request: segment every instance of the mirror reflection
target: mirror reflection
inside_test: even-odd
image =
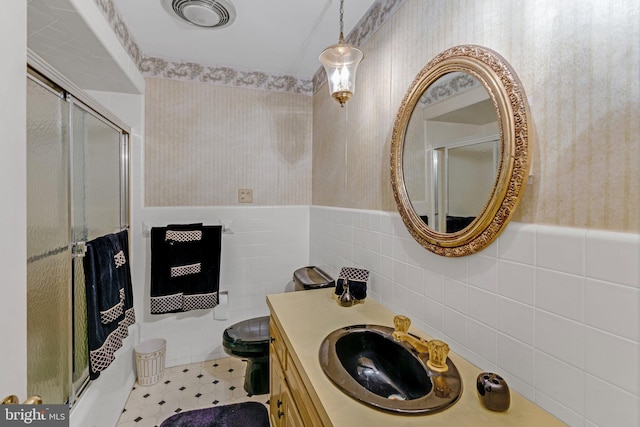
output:
[[[464,229],[481,215],[490,199],[496,183],[500,154],[500,130],[495,106],[483,84],[471,74],[457,71],[444,74],[436,80],[424,91],[414,109],[407,125],[403,150],[403,175],[408,197],[415,212],[430,229],[442,233],[453,233]]]

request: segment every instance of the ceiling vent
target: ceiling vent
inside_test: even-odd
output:
[[[236,19],[236,12],[234,6],[229,0],[164,0],[165,7],[183,21],[202,28],[223,28],[230,25]]]

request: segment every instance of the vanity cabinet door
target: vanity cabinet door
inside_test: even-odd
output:
[[[293,398],[288,388],[289,387],[285,387],[282,394],[284,397],[285,406],[284,413],[285,427],[305,427],[304,423]]]
[[[271,345],[270,360],[270,418],[272,427],[306,427],[302,419],[289,389],[287,381],[279,357]]]
[[[288,349],[275,322],[271,318],[270,323],[270,331],[271,341],[270,345],[271,385],[270,408],[273,427],[306,427],[323,426],[319,416],[316,411],[293,360],[291,360]]]
[[[285,397],[282,389],[286,387],[283,370],[277,357],[274,353],[270,353],[270,399],[269,404],[271,423],[272,427],[284,427],[284,420],[283,416],[284,412],[284,405]]]
[[[270,350],[270,415],[272,427],[284,427],[285,423],[283,418],[285,397],[283,394],[283,390],[286,386],[283,368],[281,362],[281,356],[283,353],[284,345],[279,335],[275,329],[273,324],[270,324],[270,333],[271,337]]]
[[[289,363],[285,371],[285,375],[288,390],[292,397],[292,399],[297,405],[299,415],[303,421],[302,425],[306,427],[319,427],[323,425],[307,390],[294,363]]]

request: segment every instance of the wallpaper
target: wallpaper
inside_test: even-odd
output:
[[[358,71],[356,93],[343,110],[329,98],[325,88],[314,94],[314,157],[313,204],[330,206],[395,211],[389,178],[391,133],[394,119],[406,90],[415,76],[430,59],[447,48],[462,44],[478,44],[497,51],[512,65],[522,82],[530,104],[533,139],[533,180],[514,216],[520,222],[635,232],[640,231],[640,93],[638,81],[640,57],[640,5],[635,1],[603,2],[532,0],[511,3],[497,0],[449,2],[433,0],[408,0],[362,47],[366,57]],[[339,166],[340,171],[324,174],[333,165]]]
[[[145,101],[145,143],[144,160],[145,206],[215,206],[236,205],[238,201],[238,189],[253,189],[253,205],[310,205],[311,191],[311,96],[244,89],[147,77]]]
[[[636,232],[640,230],[640,93],[638,76],[640,59],[640,5],[630,0],[611,2],[569,0],[561,4],[550,0],[511,2],[493,0],[449,2],[440,0],[379,0],[347,38],[362,48],[366,58],[360,66],[355,96],[342,108],[328,95],[322,70],[317,71],[312,83],[289,76],[269,76],[225,68],[143,56],[109,0],[96,0],[133,58],[146,75],[191,84],[203,83],[226,84],[243,97],[224,90],[225,99],[244,98],[248,88],[279,92],[295,97],[314,93],[311,107],[305,106],[303,112],[283,121],[311,129],[304,139],[314,144],[298,151],[313,152],[313,172],[306,168],[305,182],[313,182],[312,196],[298,197],[319,205],[390,211],[396,210],[390,183],[390,144],[393,121],[406,89],[422,67],[439,52],[458,44],[478,44],[497,51],[512,65],[524,85],[531,111],[533,153],[532,179],[513,218],[519,222]],[[146,170],[146,182],[148,204],[187,203],[188,199],[161,201],[155,195],[167,183],[162,170]],[[174,186],[179,185],[177,176],[193,181],[200,172],[206,183],[211,171],[194,169],[201,163],[188,161],[188,171],[174,170]],[[223,164],[227,177],[247,166],[234,160]],[[160,147],[150,138],[145,155],[159,156]],[[147,120],[147,134],[162,134],[152,120]],[[269,165],[267,156],[259,166],[280,171],[281,164]],[[147,169],[156,167],[161,157],[145,159]],[[243,127],[226,136],[242,140]],[[278,203],[289,196],[272,196],[266,203]],[[236,189],[229,187],[223,200],[229,202]],[[198,196],[198,204],[221,198]],[[285,173],[274,178],[282,186]],[[310,121],[306,124],[299,122],[301,115]],[[148,100],[162,95],[147,93]],[[256,175],[255,166],[246,173]],[[148,92],[158,86],[148,84]],[[221,135],[208,135],[215,140]],[[185,193],[170,187],[175,193]]]

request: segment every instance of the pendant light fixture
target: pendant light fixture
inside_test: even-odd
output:
[[[354,46],[344,42],[343,30],[344,0],[340,0],[340,34],[338,44],[327,47],[321,54],[319,58],[324,67],[328,80],[328,84],[329,90],[333,98],[343,107],[355,91],[356,72],[358,67],[364,56],[361,50]]]

